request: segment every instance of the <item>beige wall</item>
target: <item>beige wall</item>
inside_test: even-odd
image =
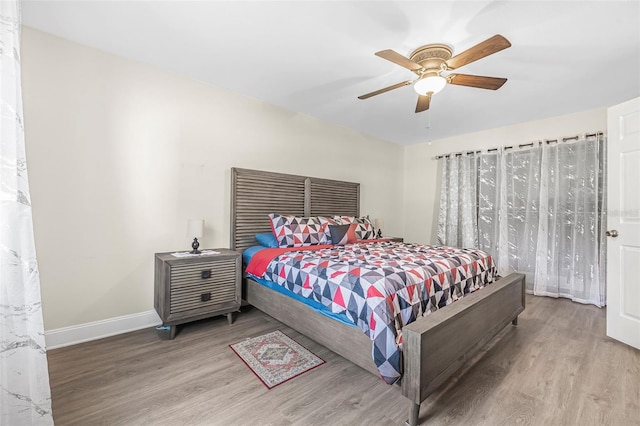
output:
[[[57,38],[25,27],[22,34],[23,91],[26,139],[36,241],[40,269],[45,330],[53,330],[153,310],[153,252],[189,249],[189,242],[185,234],[187,218],[203,218],[207,223],[202,247],[228,247],[230,167],[243,167],[361,182],[361,213],[385,219],[385,234],[405,236],[405,240],[423,243],[435,242],[439,177],[438,163],[432,157],[446,153],[516,144],[606,129],[606,108],[405,147],[379,140],[237,94]]]
[[[433,158],[438,155],[454,152],[523,144],[544,139],[552,139],[599,131],[606,131],[607,109],[600,109],[505,127],[409,146],[405,150],[404,172],[405,176],[405,206],[404,234],[405,240],[427,244],[436,242],[439,201],[440,169],[438,161]]]
[[[218,88],[75,44],[25,27],[22,34],[23,93],[26,140],[37,252],[40,269],[45,330],[50,330],[153,310],[153,252],[189,249],[186,226],[187,218],[203,218],[207,223],[202,248],[229,247],[229,220],[230,167],[241,167],[361,182],[361,213],[385,219],[388,234],[400,234],[403,229],[403,147],[370,137]]]

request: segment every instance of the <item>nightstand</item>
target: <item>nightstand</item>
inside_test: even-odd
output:
[[[241,303],[241,276],[242,262],[240,253],[232,250],[224,249],[212,249],[220,254],[211,254],[187,257],[174,257],[171,252],[155,254],[155,284],[154,307],[163,322],[163,326],[170,326],[170,340],[175,337],[176,325],[213,316],[226,314],[229,324],[233,322],[232,312],[239,311]]]
[[[382,239],[386,239],[391,241],[394,242],[398,242],[403,243],[404,241],[403,237],[397,237],[387,236],[383,236]]]

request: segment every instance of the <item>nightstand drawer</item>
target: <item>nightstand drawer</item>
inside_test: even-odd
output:
[[[236,281],[232,275],[230,278],[214,282],[210,280],[195,285],[176,287],[172,286],[171,293],[170,313],[173,314],[180,312],[212,306],[227,302],[234,302],[236,298]]]
[[[182,265],[172,265],[170,275],[170,282],[171,288],[199,285],[207,283],[214,283],[229,277],[233,278],[236,270],[236,260],[232,258],[228,259],[213,262],[205,262]]]

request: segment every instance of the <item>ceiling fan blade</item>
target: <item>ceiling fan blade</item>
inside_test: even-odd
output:
[[[447,60],[446,62],[449,69],[455,69],[500,51],[511,46],[511,43],[501,35],[496,35],[488,39]]]
[[[418,113],[429,109],[431,94],[427,93],[429,94],[423,95],[419,95],[418,101],[417,103],[415,112]]]
[[[424,67],[410,60],[404,56],[392,50],[388,49],[374,53],[378,56],[410,70],[413,71],[421,70]]]
[[[412,79],[407,81],[403,82],[372,92],[369,93],[364,95],[358,96],[358,99],[366,99],[379,94],[412,84],[413,83]]]
[[[506,78],[501,78],[481,76],[461,74],[450,74],[447,78],[449,84],[495,90],[499,89],[507,80]]]

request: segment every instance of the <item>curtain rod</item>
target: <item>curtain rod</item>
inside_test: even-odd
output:
[[[580,134],[569,137],[565,137],[561,138],[536,141],[517,145],[505,146],[501,149],[506,150],[517,148],[533,147],[537,144],[538,145],[556,143],[563,142],[567,142],[573,140],[579,140],[581,137],[585,139],[591,137],[595,137],[599,135],[604,135],[604,131],[596,131],[598,132],[582,135]],[[442,158],[446,158],[454,156],[460,156],[464,154],[470,155],[471,154],[477,154],[482,152],[482,150],[471,150],[467,151],[457,152],[439,155],[433,158],[437,160]],[[486,152],[498,151],[500,148],[488,148]]]

